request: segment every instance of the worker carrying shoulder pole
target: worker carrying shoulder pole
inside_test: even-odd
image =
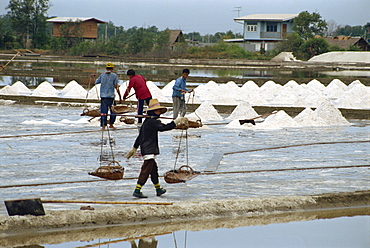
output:
[[[144,121],[141,128],[138,136],[135,141],[133,148],[126,154],[126,158],[129,159],[135,155],[139,146],[144,160],[133,196],[140,198],[147,198],[147,196],[143,195],[141,191],[142,188],[146,182],[150,174],[152,183],[153,183],[156,190],[156,195],[160,196],[167,192],[166,190],[160,187],[159,177],[157,164],[155,160],[157,155],[159,154],[158,133],[159,132],[171,130],[178,125],[187,125],[188,120],[184,117],[180,117],[171,122],[167,124],[163,124],[158,118],[160,118],[160,115],[166,112],[167,108],[160,105],[157,99],[151,99],[149,103],[149,107],[147,110],[147,116]]]
[[[100,110],[101,114],[101,127],[103,131],[107,125],[107,121],[108,109],[110,112],[109,128],[116,129],[113,124],[114,124],[116,118],[116,114],[112,110],[112,105],[115,105],[115,90],[117,91],[119,98],[119,102],[121,102],[121,96],[119,88],[118,80],[118,76],[113,72],[114,64],[110,62],[106,64],[106,72],[101,74],[95,82],[95,84],[101,84],[100,90],[101,108]],[[95,80],[95,76],[94,74],[90,76]]]
[[[185,93],[189,93],[194,91],[191,89],[187,89],[186,86],[186,80],[188,76],[190,73],[189,69],[183,69],[182,74],[182,76],[177,79],[176,79],[175,83],[173,87],[173,92],[172,96],[173,102],[173,118],[177,118],[177,117],[180,113],[180,116],[184,117],[187,109],[185,101]]]

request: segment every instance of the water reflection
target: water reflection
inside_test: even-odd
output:
[[[323,247],[369,247],[370,241],[370,208],[360,208],[335,209],[323,211],[309,211],[251,216],[228,217],[216,219],[197,219],[184,221],[180,223],[176,222],[147,223],[132,225],[111,225],[104,227],[97,226],[89,229],[74,229],[21,234],[17,234],[7,237],[3,235],[0,239],[1,247],[17,247],[21,246],[53,248],[101,247],[118,248],[143,248],[200,247],[204,248],[211,247]]]
[[[82,85],[86,85],[90,75],[94,73],[97,74],[104,72],[104,65],[91,62],[80,63],[42,62],[29,62],[25,63],[19,62],[13,62],[4,72],[6,76],[0,76],[0,86],[10,85],[19,80],[28,86],[37,86],[44,81],[66,84],[72,80],[75,80]],[[252,79],[285,79],[286,83],[289,79],[326,78],[341,78],[345,77],[370,78],[369,72],[363,70],[339,71],[321,71],[318,69],[310,69],[286,68],[282,69],[270,68],[259,68],[243,69],[236,67],[233,68],[229,67],[222,68],[218,67],[192,67],[190,64],[191,77],[210,78],[228,78],[243,79],[247,80]],[[167,65],[143,63],[117,63],[115,70],[121,80],[127,80],[125,73],[129,68],[136,68],[137,72],[152,81],[157,81],[153,78],[161,79],[159,83],[167,83],[181,76],[182,67],[174,65]]]

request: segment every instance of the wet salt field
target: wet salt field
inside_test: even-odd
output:
[[[201,175],[184,184],[167,184],[161,179],[162,186],[166,188],[168,192],[160,198],[155,196],[155,191],[150,181],[143,187],[143,193],[150,197],[143,201],[170,202],[216,199],[230,199],[242,197],[257,197],[316,194],[334,192],[347,192],[359,190],[369,190],[370,167],[350,167],[357,165],[369,165],[369,142],[359,142],[369,140],[370,120],[348,120],[350,125],[309,127],[291,127],[272,129],[226,128],[226,125],[205,125],[200,128],[188,130],[186,139],[186,131],[176,130],[160,133],[160,144],[161,154],[157,158],[160,174],[187,163],[195,170],[203,172],[214,153],[225,153],[218,166],[216,172],[242,172],[235,174],[223,174]],[[128,125],[117,121],[118,131],[100,132],[98,119],[88,122],[89,117],[80,116],[82,107],[29,106],[28,105],[0,105],[1,152],[0,173],[1,201],[14,199],[39,198],[47,200],[126,201],[137,200],[132,197],[136,179],[109,181],[87,175],[101,165],[107,165],[107,161],[98,162],[100,156],[108,160],[112,159],[108,140],[110,136],[115,159],[125,168],[125,178],[138,177],[143,158],[137,156],[129,160],[124,158],[125,153],[131,148],[138,131],[135,125]],[[153,247],[333,247],[369,247],[369,216],[356,216],[331,219],[308,220],[296,222],[269,224],[231,228],[219,228],[210,230],[206,227],[192,231],[179,227],[178,231],[167,234],[158,234],[152,237],[128,240],[119,233],[112,238],[103,238],[92,234],[93,238],[87,241],[81,238],[43,243],[37,242],[42,247],[90,247],[91,245],[101,247],[134,247],[145,242]],[[44,204],[45,210],[79,209],[83,204]],[[7,215],[5,206],[0,204],[0,215]],[[5,186],[44,184],[39,186],[9,187]],[[306,169],[318,167],[336,167],[327,169]],[[180,146],[180,153],[177,163],[175,158]],[[74,182],[65,184],[47,184],[57,182]],[[140,227],[137,227],[138,237],[140,237]],[[294,167],[298,170],[283,171]],[[287,148],[278,148],[283,146],[292,146]],[[221,115],[225,121],[227,116]],[[103,207],[95,204],[95,208]]]
[[[189,129],[187,143],[185,138],[186,131],[176,130],[160,133],[161,154],[157,158],[160,174],[187,163],[195,170],[203,172],[214,153],[225,153],[219,164],[216,172],[230,172],[241,171],[245,173],[227,174],[201,175],[184,184],[162,184],[169,193],[158,199],[150,182],[143,187],[143,192],[149,196],[148,201],[179,201],[199,199],[218,199],[242,197],[319,194],[329,192],[343,192],[369,189],[370,172],[368,167],[350,167],[357,165],[369,165],[369,142],[359,142],[369,139],[370,122],[366,120],[349,120],[350,126],[284,128],[263,130],[244,130],[227,128],[223,125],[205,125],[201,128]],[[107,145],[108,134],[112,141],[112,148],[115,158],[125,169],[125,178],[137,177],[143,160],[139,155],[129,160],[123,157],[130,149],[138,133],[136,126],[117,123],[118,131],[100,132],[98,120],[88,122],[89,117],[80,117],[81,108],[70,107],[66,108],[56,107],[7,105],[0,107],[1,121],[1,165],[0,186],[90,180],[94,182],[2,188],[1,200],[40,197],[44,199],[124,201],[133,199],[131,195],[135,185],[136,180],[103,181],[87,174],[100,166],[99,156],[112,161],[111,148]],[[337,167],[337,168],[309,170],[284,171],[280,169],[326,167]],[[55,209],[76,208],[76,206],[48,204],[45,209]],[[1,214],[6,214],[5,206],[1,206]],[[175,158],[180,146],[179,160]],[[108,161],[101,161],[102,165],[106,165]],[[278,148],[282,146],[293,146],[286,148]],[[261,172],[252,172],[256,170],[264,170]],[[256,149],[260,151],[247,152]]]

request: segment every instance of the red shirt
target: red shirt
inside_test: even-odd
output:
[[[130,79],[129,84],[123,97],[124,98],[128,95],[132,87],[133,88],[134,88],[137,99],[145,99],[151,97],[151,94],[146,84],[146,80],[140,75],[135,75]]]

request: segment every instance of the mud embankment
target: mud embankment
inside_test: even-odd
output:
[[[115,225],[135,225],[153,223],[172,223],[200,221],[207,219],[207,221],[217,218],[234,218],[255,217],[274,214],[289,213],[296,217],[296,221],[304,219],[307,213],[317,211],[330,210],[331,215],[339,210],[348,209],[361,208],[361,215],[370,215],[370,190],[364,191],[344,193],[330,193],[318,195],[306,196],[291,196],[235,199],[201,201],[197,202],[176,202],[171,205],[126,205],[119,207],[104,207],[93,210],[74,210],[52,211],[48,212],[43,216],[6,216],[0,217],[0,231],[4,237],[25,232],[49,231],[73,228],[90,228]],[[166,229],[162,232],[168,232]]]

